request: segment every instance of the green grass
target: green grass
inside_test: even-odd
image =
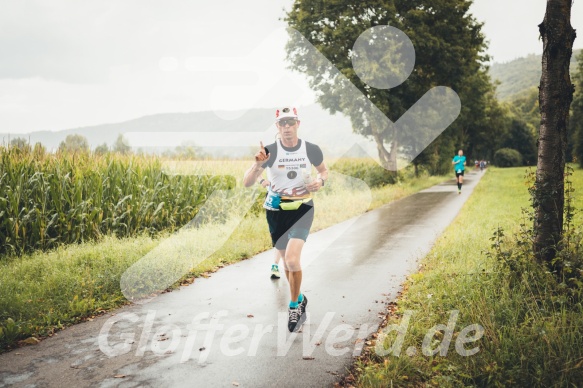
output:
[[[528,208],[529,201],[524,168],[502,169],[490,168],[455,220],[438,240],[432,250],[422,262],[422,268],[419,273],[411,275],[388,323],[399,324],[405,311],[413,311],[400,356],[390,355],[381,358],[371,347],[355,365],[358,385],[365,387],[432,386],[447,387],[470,386],[579,386],[583,380],[583,309],[580,302],[568,302],[552,283],[527,271],[509,276],[494,256],[485,254],[491,249],[493,233],[500,227],[505,231],[504,247],[514,247],[522,218],[521,208]],[[451,310],[458,310],[459,314],[447,355],[424,355],[421,351],[425,336],[434,325],[447,323]],[[467,350],[479,345],[479,352],[475,355],[463,357],[456,352],[455,344],[462,328],[477,323],[484,328],[484,336],[474,343],[466,345]],[[576,170],[572,179],[575,190],[575,207],[582,209],[583,197],[576,194],[583,190],[583,170]],[[382,346],[387,348],[394,343],[396,333],[392,332],[383,339]],[[439,332],[430,344],[435,348],[444,336]],[[416,355],[408,356],[405,350],[412,346],[418,350]],[[581,225],[581,213],[575,217],[574,225]]]
[[[75,245],[63,245],[48,252],[36,252],[19,256],[4,256],[0,262],[0,351],[15,345],[17,341],[32,336],[40,337],[48,335],[61,328],[127,303],[120,289],[120,278],[129,267],[168,239],[175,235],[165,232],[154,238],[147,235],[122,239],[111,236],[105,236],[99,240]],[[179,256],[187,261],[178,263],[184,274],[173,287],[192,282],[193,278],[214,271],[223,266],[244,259],[271,248],[271,244],[261,204],[261,194],[253,207],[223,246],[207,258],[204,251],[197,249],[196,241],[208,241],[208,236],[221,231],[228,222],[224,220],[186,231],[192,244],[188,246],[181,246],[174,252],[165,251],[166,256]],[[442,181],[451,177],[426,177],[414,178],[407,176],[405,182],[401,181],[394,185],[374,188],[370,191],[361,181],[333,172],[324,190],[316,195],[316,216],[313,231],[319,230]],[[236,171],[242,175],[244,168],[241,162],[235,162],[225,173]]]

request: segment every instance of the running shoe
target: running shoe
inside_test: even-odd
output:
[[[302,313],[304,314],[306,313],[306,309],[308,301],[306,296],[304,293],[303,298],[302,302],[298,305],[302,308]]]
[[[271,268],[271,279],[278,279],[280,278],[280,274],[278,266],[279,265],[273,264]]]
[[[299,330],[306,319],[306,314],[302,307],[302,303],[296,308],[288,308],[288,330],[291,332],[295,332],[299,331]]]
[[[294,332],[294,331],[298,325],[299,319],[300,321],[301,311],[298,305],[298,307],[296,308],[288,308],[288,329],[290,332]]]

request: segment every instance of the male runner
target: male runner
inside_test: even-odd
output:
[[[302,249],[309,233],[314,217],[314,204],[311,198],[311,193],[319,190],[325,184],[328,174],[321,149],[316,145],[299,139],[297,134],[300,123],[296,108],[286,107],[276,110],[276,124],[280,137],[278,141],[265,147],[260,142],[261,148],[255,155],[255,161],[251,168],[245,172],[243,181],[246,188],[252,186],[267,167],[270,192],[266,200],[266,216],[273,245],[280,253],[283,260],[285,273],[290,285],[290,300],[288,312],[288,328],[290,332],[299,330],[306,318],[307,297],[300,293],[302,274],[300,261]],[[304,172],[310,172],[313,164],[318,172],[316,179],[306,179]],[[268,206],[280,202],[278,206]]]
[[[453,160],[452,161],[452,165],[454,165],[454,169],[456,176],[456,180],[458,188],[458,194],[461,194],[461,190],[463,182],[463,179],[466,162],[466,158],[463,154],[463,150],[460,149],[458,152],[458,155],[454,156]]]

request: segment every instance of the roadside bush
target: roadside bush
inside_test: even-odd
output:
[[[538,263],[532,250],[532,243],[535,233],[532,222],[534,215],[533,208],[524,209],[520,232],[510,238],[506,238],[502,229],[498,228],[491,239],[491,251],[487,254],[495,260],[496,272],[500,275],[493,279],[499,283],[499,289],[508,289],[512,296],[507,298],[501,298],[497,310],[508,309],[504,326],[499,327],[500,337],[510,336],[501,347],[507,349],[499,359],[507,364],[500,364],[495,379],[500,382],[521,381],[527,386],[569,386],[582,378],[581,361],[581,323],[583,284],[583,257],[582,253],[583,229],[573,224],[573,188],[570,179],[572,169],[567,168],[567,178],[565,184],[565,222],[563,226],[563,237],[556,258],[549,263]],[[534,177],[532,172],[527,179],[532,184]],[[573,364],[577,366],[570,368],[565,366]],[[521,365],[517,367],[519,356]]]
[[[385,330],[375,333],[365,341],[364,351],[344,381],[351,385],[371,387],[407,386],[482,387],[571,387],[580,386],[583,379],[583,233],[579,214],[573,210],[582,206],[581,196],[574,196],[570,178],[572,170],[568,168],[565,183],[564,236],[556,259],[546,265],[537,262],[532,251],[533,225],[532,207],[525,210],[520,218],[520,207],[529,200],[518,173],[521,169],[495,169],[485,176],[459,214],[420,265],[420,272],[410,276],[404,287],[405,291],[395,304],[389,303]],[[470,357],[449,346],[447,341],[462,338],[462,329],[474,324],[484,329],[474,348],[478,353]],[[454,311],[460,312],[451,336],[447,337],[444,323]],[[403,323],[406,312],[414,312],[413,319],[405,325],[406,336],[392,329]],[[446,351],[431,354],[418,352],[431,338],[430,349]],[[583,187],[583,173],[576,171],[576,187]],[[495,230],[490,240],[483,230]],[[378,354],[379,340],[381,346],[388,354]],[[533,172],[528,178],[527,185],[533,185]],[[467,225],[476,225],[469,234]]]
[[[522,165],[523,156],[516,150],[509,148],[503,148],[496,151],[494,155],[494,164],[499,167],[517,167]]]
[[[387,170],[382,167],[372,160],[358,159],[344,159],[333,164],[331,169],[335,172],[350,176],[364,181],[369,187],[373,188],[396,183],[399,179],[399,173]]]

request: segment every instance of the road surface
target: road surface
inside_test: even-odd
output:
[[[481,177],[480,172],[467,172],[461,196],[453,179],[310,236],[303,255],[304,275],[302,291],[308,296],[308,319],[301,332],[290,334],[287,330],[288,285],[284,278],[274,281],[269,278],[269,267],[274,254],[270,250],[250,259],[225,267],[208,278],[199,278],[190,286],[154,298],[146,303],[127,306],[87,322],[66,329],[36,345],[17,349],[0,356],[0,386],[33,387],[275,387],[323,387],[333,385],[351,364],[352,357],[360,353],[365,337],[376,330],[384,315],[385,303],[394,299],[407,275],[417,270],[419,260],[427,254],[436,238],[452,221]]]

